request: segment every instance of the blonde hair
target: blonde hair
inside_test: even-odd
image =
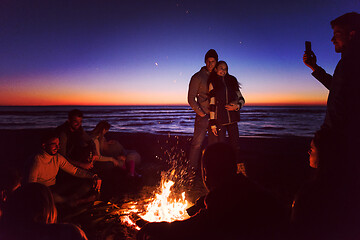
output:
[[[28,183],[15,191],[8,200],[5,207],[4,212],[3,219],[6,223],[11,225],[21,223],[21,225],[27,225],[37,223],[49,224],[56,223],[57,219],[57,211],[52,194],[48,187],[39,183]]]

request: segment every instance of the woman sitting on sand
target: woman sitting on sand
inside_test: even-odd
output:
[[[141,156],[136,151],[126,150],[124,148],[118,141],[114,140],[107,140],[104,136],[109,130],[111,126],[107,121],[103,120],[102,119],[90,133],[91,136],[96,146],[97,155],[100,157],[96,158],[95,161],[104,162],[112,162],[115,167],[120,167],[128,172],[129,176],[134,177],[139,177],[141,176],[135,172],[135,166],[141,162]]]

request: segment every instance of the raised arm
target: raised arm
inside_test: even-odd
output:
[[[332,75],[328,74],[325,70],[318,66],[312,74],[316,79],[320,82],[329,90],[332,82]]]
[[[317,65],[317,60],[316,56],[312,50],[310,53],[305,52],[303,56],[303,60],[304,64],[308,67],[313,71],[312,75],[319,81],[328,89],[330,89],[331,84],[332,80],[332,76],[331,75],[326,73],[324,69]]]

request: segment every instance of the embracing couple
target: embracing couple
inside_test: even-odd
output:
[[[188,102],[196,114],[194,129],[194,135],[189,154],[189,166],[195,170],[199,169],[199,162],[202,144],[205,138],[207,131],[209,136],[208,141],[209,145],[218,142],[225,142],[226,136],[226,132],[228,133],[230,145],[233,147],[237,155],[237,161],[240,162],[239,157],[239,140],[238,123],[240,120],[240,114],[239,110],[243,107],[245,101],[240,91],[239,83],[236,78],[228,73],[228,64],[224,61],[218,61],[218,54],[214,49],[210,49],[205,55],[205,65],[198,72],[193,75],[190,81],[188,93]]]

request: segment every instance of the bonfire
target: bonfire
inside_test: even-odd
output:
[[[163,152],[162,156],[156,156],[159,160],[164,161],[170,166],[169,170],[161,173],[161,180],[159,185],[152,191],[144,187],[145,193],[153,193],[150,195],[143,194],[141,198],[136,201],[132,201],[125,203],[120,207],[119,214],[121,222],[125,225],[134,229],[139,230],[141,226],[148,222],[172,222],[178,220],[184,220],[190,217],[186,211],[186,210],[193,205],[186,199],[185,192],[183,191],[184,187],[188,185],[190,180],[188,177],[188,164],[185,152],[178,147],[178,138],[176,135],[174,139],[176,141],[173,146],[169,149],[166,147],[160,147]],[[165,146],[170,144],[169,140],[167,140]]]
[[[121,208],[121,219],[122,223],[126,225],[134,228],[138,230],[140,229],[137,223],[140,219],[142,223],[147,222],[162,222],[160,221],[172,222],[178,220],[184,220],[190,217],[185,210],[192,205],[186,200],[185,192],[181,193],[180,197],[176,197],[176,195],[172,189],[174,185],[174,181],[166,179],[165,174],[162,174],[161,182],[159,188],[154,192],[154,196],[148,199],[142,200],[141,202],[146,204],[143,205],[138,202],[131,202],[124,204]]]

